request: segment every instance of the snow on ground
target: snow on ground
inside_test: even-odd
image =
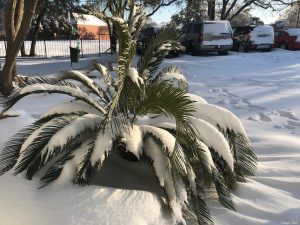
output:
[[[209,198],[210,209],[216,224],[220,225],[287,224],[300,224],[300,91],[300,51],[296,52],[281,50],[275,50],[271,52],[231,53],[227,56],[218,56],[214,54],[193,57],[184,55],[174,59],[165,60],[163,65],[177,64],[187,76],[191,92],[201,95],[210,103],[219,105],[233,111],[242,121],[259,157],[258,170],[255,177],[249,179],[247,183],[240,183],[233,193],[237,212],[233,212],[222,207],[215,201]],[[114,188],[93,185],[83,188],[67,184],[51,185],[41,190],[37,189],[38,185],[36,181],[28,181],[19,176],[15,177],[10,174],[6,174],[0,177],[0,225],[23,224],[39,225],[44,224],[100,224],[131,225],[171,224],[171,220],[164,215],[159,197],[151,192],[160,193],[159,187],[154,185],[154,176],[145,165],[137,174],[138,164],[133,165],[121,164],[120,159],[116,159],[103,168],[103,181],[97,184],[110,185]],[[18,130],[31,122],[49,107],[59,102],[68,100],[68,97],[57,97],[61,95],[51,95],[43,98],[39,95],[35,95],[26,98],[11,110],[18,113],[22,116],[0,120],[0,150],[8,138]],[[41,61],[20,61],[18,69],[21,73],[34,75],[52,73],[65,69],[70,69],[69,61],[39,60]],[[87,60],[75,68],[81,68],[89,64]],[[122,186],[129,176],[131,185]],[[147,181],[147,190],[143,184],[143,179]]]

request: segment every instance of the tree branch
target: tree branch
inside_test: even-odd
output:
[[[147,15],[147,18],[151,16],[157,12],[161,7],[169,6],[173,3],[177,1],[178,0],[172,0],[167,3],[164,3],[160,4],[156,7],[154,8],[152,12]]]

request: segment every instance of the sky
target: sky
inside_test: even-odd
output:
[[[152,17],[153,21],[157,22],[159,24],[165,22],[169,22],[171,18],[172,15],[180,11],[180,8],[177,6],[173,6],[175,5],[167,7],[162,8],[155,13]],[[272,12],[271,10],[267,10],[259,8],[258,8],[251,10],[252,16],[258,17],[266,24],[274,23],[279,17],[280,12]]]

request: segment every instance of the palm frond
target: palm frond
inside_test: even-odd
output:
[[[102,76],[104,81],[107,87],[108,86],[113,86],[114,88],[115,84],[115,80],[112,77],[108,72],[108,70],[105,66],[100,63],[96,61],[92,64],[92,66],[91,70],[95,70],[99,71]]]
[[[227,129],[225,135],[228,139],[234,154],[235,160],[235,171],[241,178],[243,181],[243,177],[253,176],[257,168],[257,157],[250,143],[248,138],[247,138],[243,135],[232,130]]]
[[[164,27],[157,35],[153,38],[147,46],[146,50],[145,50],[144,54],[138,62],[138,69],[139,73],[143,76],[145,80],[152,79],[155,77],[156,72],[165,56],[167,56],[170,51],[182,47],[178,42],[181,38],[181,32],[173,26],[172,25]]]
[[[242,181],[245,177],[254,175],[255,171],[256,171],[257,157],[253,149],[247,136],[243,126],[238,118],[231,112],[221,107],[209,104],[194,103],[197,110],[193,114],[193,116],[198,117],[208,122],[217,128],[224,136],[227,140],[230,146],[232,153],[234,157],[234,169],[237,175],[237,178]]]
[[[147,19],[147,16],[145,11],[144,6],[140,5],[140,6],[133,4],[134,5],[130,5],[130,13],[128,22],[129,26],[129,30],[131,33],[133,40],[137,40],[140,34],[142,28],[145,24]]]
[[[234,203],[233,203],[230,191],[227,187],[223,177],[221,176],[217,170],[218,169],[213,169],[213,177],[216,190],[219,197],[219,200],[221,204],[227,208],[232,210],[235,211]]]
[[[189,191],[188,194],[188,201],[186,204],[186,210],[184,211],[184,215],[185,219],[188,224],[197,224],[210,225],[214,224],[207,205],[205,201],[205,193],[203,189],[199,184],[199,181],[197,181],[197,186],[195,191]]]
[[[76,85],[66,81],[67,80],[72,80],[77,81],[84,85],[86,87],[93,93],[100,97],[103,101],[104,99],[104,92],[98,84],[84,74],[80,72],[75,70],[71,70],[66,72],[52,75],[48,75],[35,77],[28,77],[28,81],[22,86],[20,87],[25,87],[25,85],[40,84],[49,84],[54,85],[69,86],[75,88],[76,88]]]
[[[54,133],[43,148],[38,151],[30,161],[27,172],[28,178],[30,178],[42,168],[46,166],[50,162],[57,156],[66,152],[72,152],[77,145],[83,142],[87,139],[97,134],[102,128],[101,123],[102,125],[103,118],[92,114],[86,114],[80,117],[79,117],[72,121],[66,126],[60,129],[58,132]]]
[[[38,123],[34,123],[34,124],[28,126],[20,131],[11,138],[9,140],[5,145],[0,155],[0,175],[1,175],[13,168],[16,163],[19,156],[20,150],[23,144],[28,137],[36,130],[40,128],[42,124]]]
[[[68,86],[61,86],[45,84],[32,84],[34,85],[29,85],[21,89],[18,89],[7,98],[5,102],[1,102],[0,104],[3,107],[2,112],[6,111],[19,101],[21,99],[26,96],[33,94],[44,93],[59,93],[68,95],[76,98],[85,102],[93,107],[103,114],[106,114],[106,112],[100,104],[95,101],[95,100],[79,89]]]
[[[14,168],[14,174],[16,174],[20,173],[26,169],[26,168],[31,165],[33,160],[40,151],[46,146],[48,142],[56,132],[57,132],[63,127],[69,124],[72,120],[76,119],[76,116],[70,116],[66,117],[63,117],[55,118],[44,124],[38,129],[35,132],[35,133],[31,139],[33,139],[20,154],[20,156]],[[31,179],[32,177],[30,171],[27,175],[27,179]]]
[[[76,168],[76,175],[74,176],[73,183],[78,184],[82,186],[90,184],[97,172],[101,167],[104,160],[108,155],[108,154],[112,149],[114,144],[113,139],[114,136],[109,128],[105,129],[107,130],[102,130],[89,141],[86,146],[86,151],[81,162]]]
[[[50,165],[40,178],[40,182],[41,186],[38,188],[42,188],[46,186],[57,179],[60,176],[66,162],[73,159],[75,157],[70,152],[66,152],[61,155],[63,156],[58,157],[58,159],[53,162],[51,166]]]
[[[82,101],[74,101],[70,102],[64,102],[56,105],[49,109],[47,112],[43,113],[40,119],[48,120],[46,119],[62,115],[73,114],[73,113],[80,114],[86,114],[88,113],[98,115],[102,115],[102,113],[99,113],[99,111]]]
[[[186,95],[185,97],[185,92],[173,86],[174,85],[167,84],[163,82],[159,82],[151,85],[146,86],[145,91],[145,96],[142,100],[138,102],[136,108],[136,112],[138,115],[155,114],[164,114],[176,119],[178,121],[183,120],[189,116],[194,112],[194,108],[193,103]]]
[[[189,90],[188,89],[188,86],[187,81],[181,70],[181,69],[176,66],[172,65],[172,66],[162,69],[154,79],[153,77],[153,82],[162,81],[164,81],[170,83],[179,88],[185,91]]]

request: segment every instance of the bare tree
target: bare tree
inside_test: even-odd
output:
[[[279,11],[288,6],[293,5],[298,2],[300,1],[298,0],[246,0],[242,1],[236,0],[219,0],[221,1],[217,4],[220,5],[220,19],[227,20],[231,21],[233,19],[245,10],[249,9],[251,7],[259,7],[265,9],[272,9],[275,11]]]
[[[286,26],[290,27],[294,27],[299,28],[300,26],[300,2],[296,3],[298,4],[294,4],[289,7],[285,10],[284,11],[281,16],[281,20],[285,20]]]
[[[5,95],[9,95],[13,89],[13,82],[17,75],[16,66],[16,59],[17,55],[28,32],[30,28],[33,16],[34,16],[37,3],[38,0],[9,0],[7,5],[5,19],[5,26],[7,42],[7,48],[6,52],[5,63],[3,69],[0,73],[0,92]]]

